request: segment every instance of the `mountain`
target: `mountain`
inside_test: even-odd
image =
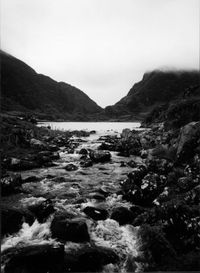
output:
[[[164,71],[156,70],[151,72],[145,73],[141,81],[135,84],[130,90],[127,95],[114,105],[105,108],[105,113],[111,117],[119,117],[126,116],[130,118],[132,116],[143,118],[156,106],[168,103],[177,99],[186,92],[186,89],[200,84],[200,76],[199,71]]]
[[[83,120],[94,114],[101,112],[102,108],[99,106],[82,91],[75,87],[63,82],[58,82],[44,75],[36,73],[32,68],[20,60],[2,51],[0,52],[1,62],[1,107],[2,111],[15,111],[36,113],[50,119],[56,119],[60,118],[74,120]]]

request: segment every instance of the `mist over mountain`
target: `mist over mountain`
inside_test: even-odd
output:
[[[2,51],[0,52],[1,59],[1,107],[2,111],[14,111],[31,112],[44,115],[44,117],[51,119],[58,119],[60,118],[74,120],[75,119],[81,120],[88,119],[88,115],[100,112],[102,109],[82,91],[75,87],[63,82],[57,82],[49,77],[38,73],[29,66],[20,60]]]
[[[194,86],[200,86],[200,76],[199,71],[195,70],[187,71],[182,70],[178,71],[169,71],[155,70],[150,72],[145,73],[141,81],[137,83],[135,83],[126,96],[114,105],[106,107],[105,110],[106,115],[113,117],[117,117],[125,115],[134,115],[138,116],[143,117],[156,106],[174,101],[176,99],[180,98],[185,93],[187,88],[191,88]]]

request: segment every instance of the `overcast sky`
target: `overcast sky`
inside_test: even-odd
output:
[[[167,67],[189,69],[199,69],[199,0],[1,0],[1,45],[2,49],[27,63],[39,73],[45,74],[58,81],[64,81],[78,87],[86,93],[101,106],[113,104],[126,95],[133,84],[141,79],[144,71]]]

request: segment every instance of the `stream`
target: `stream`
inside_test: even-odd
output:
[[[114,129],[110,123],[106,125],[102,123],[96,128],[90,124],[89,128],[85,128],[86,124],[81,125],[76,123],[76,129],[80,130],[83,129],[96,130],[96,134],[91,134],[89,137],[73,138],[73,141],[80,143],[73,154],[67,153],[64,148],[59,151],[60,155],[60,159],[56,161],[54,167],[29,170],[20,172],[22,179],[32,176],[38,177],[40,181],[27,183],[23,184],[24,192],[1,198],[3,203],[14,206],[17,208],[25,208],[48,198],[52,200],[56,211],[63,211],[72,213],[78,217],[82,217],[87,219],[87,224],[91,240],[95,245],[112,248],[119,256],[120,262],[115,265],[109,264],[104,267],[102,272],[127,272],[135,266],[130,263],[137,255],[137,232],[138,228],[130,225],[124,225],[120,226],[118,222],[109,218],[105,220],[94,221],[83,212],[83,209],[88,206],[107,210],[109,214],[115,207],[130,207],[131,204],[123,200],[121,195],[117,194],[120,189],[120,182],[126,179],[127,175],[132,168],[125,164],[122,166],[121,162],[127,162],[133,159],[138,162],[142,159],[134,156],[126,157],[118,156],[116,152],[111,152],[112,157],[110,162],[93,164],[93,166],[85,168],[81,167],[79,152],[82,148],[96,150],[103,141],[98,139],[105,135],[116,135],[120,134],[123,128],[139,129],[139,123],[122,124],[116,123]],[[1,251],[3,252],[11,247],[50,243],[54,244],[59,243],[51,237],[50,226],[53,216],[51,215],[45,223],[39,223],[36,219],[32,225],[24,222],[19,232],[3,238],[2,241]],[[60,129],[65,130],[70,128],[74,129],[71,123],[50,123],[51,129]],[[65,251],[79,248],[83,243],[65,242]],[[69,163],[76,165],[78,169],[74,171],[65,171],[64,166]],[[98,194],[102,191],[108,193],[104,200],[99,199]],[[135,270],[139,272],[139,264]],[[107,128],[113,128],[112,130]]]

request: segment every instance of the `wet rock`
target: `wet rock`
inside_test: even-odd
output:
[[[90,237],[88,231],[87,225],[85,219],[79,218],[75,218],[71,219],[65,215],[56,215],[53,220],[50,228],[52,233],[52,237],[64,241],[81,242],[85,242],[90,241]]]
[[[137,163],[133,160],[131,160],[127,162],[127,165],[131,167],[132,168],[136,168],[137,167]]]
[[[124,225],[129,224],[133,221],[134,217],[133,213],[132,212],[132,211],[125,207],[117,207],[119,208],[115,208],[112,212],[110,218],[113,219],[119,223],[120,225]]]
[[[86,159],[80,162],[81,167],[85,168],[93,166],[93,162],[90,158],[86,158]]]
[[[2,178],[1,179],[1,192],[2,196],[3,196],[15,193],[20,191],[22,183],[23,183],[22,178],[20,174],[14,174],[10,176],[6,176]]]
[[[30,140],[30,146],[35,149],[38,150],[42,150],[47,148],[47,145],[43,142],[37,139],[33,138]]]
[[[45,273],[49,272],[53,273],[58,272],[64,272],[64,246],[62,245],[41,244],[37,245],[32,245],[26,246],[19,248],[20,247],[13,248],[7,251],[7,252],[11,257],[8,261],[5,267],[5,273],[17,273],[21,272],[28,273]]]
[[[111,160],[111,156],[110,152],[106,151],[90,151],[90,154],[89,155],[93,162],[97,163],[101,162],[99,163],[103,163]]]
[[[68,163],[65,167],[64,166],[65,170],[70,171],[75,171],[79,168],[77,166],[71,163],[69,165]]]
[[[40,223],[41,223],[45,222],[50,215],[55,212],[55,210],[52,201],[49,199],[46,200],[41,202],[37,204],[30,206],[29,205],[29,209],[34,215]]]
[[[67,270],[67,272],[101,272],[103,268],[101,268],[105,265],[118,263],[119,259],[118,255],[111,249],[103,247],[91,246],[85,246],[81,248],[76,250],[71,251],[67,251],[65,258],[65,262]]]
[[[137,131],[132,131],[129,129],[124,129],[122,132],[121,137],[121,141],[118,142],[117,147],[117,151],[118,151],[120,155],[124,156],[135,155],[140,155],[140,152],[142,148],[140,141],[140,138]]]
[[[79,151],[79,154],[85,155],[89,154],[88,153],[87,149],[83,148]]]
[[[41,180],[41,178],[36,176],[29,176],[24,179],[23,180],[23,184],[26,183],[37,182]]]
[[[38,162],[34,161],[24,160],[15,158],[11,158],[10,161],[10,162],[7,167],[10,170],[16,171],[25,170],[29,170],[31,169],[40,167],[40,164]]]
[[[90,217],[94,220],[98,221],[99,220],[106,220],[108,216],[108,212],[104,209],[97,208],[88,206],[87,207],[83,209],[83,211],[86,215]]]
[[[52,145],[48,145],[48,150],[52,152],[57,152],[59,149],[60,148],[56,145],[50,144]]]
[[[104,201],[105,199],[105,195],[100,193],[90,193],[88,196],[88,198],[95,199],[100,201]]]
[[[136,206],[131,206],[130,209],[131,213],[132,212],[134,220],[137,216],[138,216],[145,212],[145,209],[143,207],[139,206],[134,205]]]
[[[112,143],[103,142],[98,148],[98,150],[104,150],[115,151],[116,149],[116,145]]]
[[[12,207],[3,205],[1,208],[1,219],[2,223],[1,228],[2,235],[15,233],[15,232],[19,231],[24,221],[30,224],[32,224],[34,220],[34,218],[32,214],[27,210],[14,208]]]

